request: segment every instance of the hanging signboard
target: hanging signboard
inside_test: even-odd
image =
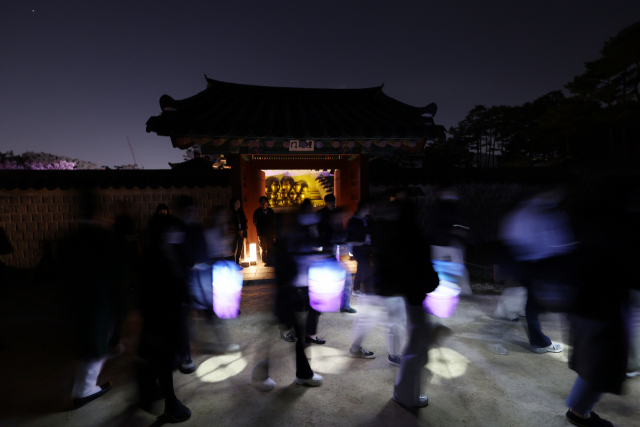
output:
[[[289,151],[302,152],[310,152],[314,151],[314,141],[310,140],[293,140],[289,141]]]

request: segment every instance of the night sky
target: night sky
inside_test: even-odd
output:
[[[640,18],[640,1],[540,1],[534,2],[506,1],[355,1],[349,0],[316,2],[300,1],[99,1],[19,1],[0,2],[0,151],[43,151],[82,159],[110,166],[134,163],[125,138],[130,137],[139,164],[148,169],[168,167],[167,162],[181,161],[183,152],[172,147],[169,138],[145,133],[145,120],[160,113],[158,98],[165,93],[179,100],[205,89],[204,74],[221,81],[262,85],[331,88],[357,88],[384,85],[385,94],[417,107],[434,101],[440,107],[434,121],[447,127],[457,124],[474,105],[518,105],[560,88],[583,70],[583,63],[597,58],[605,40]]]

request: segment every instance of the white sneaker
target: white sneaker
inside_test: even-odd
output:
[[[428,397],[425,395],[420,394],[418,400],[418,404],[415,406],[421,408],[428,406]]]
[[[626,373],[627,378],[632,378],[638,376],[640,376],[640,370],[635,370],[637,371],[631,371]]]
[[[349,357],[356,358],[374,359],[376,357],[374,353],[366,350],[361,347],[356,351],[350,349],[349,352]]]
[[[539,348],[535,347],[531,347],[531,351],[535,353],[541,354],[549,352],[554,353],[558,353],[562,352],[563,348],[562,345],[556,343],[552,343],[552,344],[546,347]]]
[[[261,391],[268,392],[274,389],[276,384],[274,380],[270,378],[267,378],[267,379],[261,382],[256,380],[252,380],[251,383],[252,386]]]
[[[393,396],[393,400],[399,404],[399,405],[408,410],[412,410],[416,408],[423,408],[428,406],[428,402],[429,400],[427,396],[422,394],[420,394],[418,398],[418,402],[416,404],[412,405],[407,405],[403,403],[396,399],[395,395]]]
[[[296,376],[294,382],[301,385],[306,385],[313,386],[313,387],[322,385],[323,379],[323,377],[319,375],[314,373],[313,377],[310,379],[301,379]]]

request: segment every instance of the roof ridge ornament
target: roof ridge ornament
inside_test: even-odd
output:
[[[426,106],[422,107],[419,109],[421,112],[423,116],[432,117],[436,116],[437,110],[437,106],[436,104],[432,102]]]

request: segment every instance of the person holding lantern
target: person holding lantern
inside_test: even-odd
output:
[[[325,207],[319,210],[320,220],[318,227],[319,235],[324,252],[332,255],[336,255],[339,263],[347,270],[346,265],[339,258],[339,254],[340,246],[343,246],[346,238],[346,232],[343,225],[343,213],[342,209],[336,207],[336,197],[332,194],[328,194],[324,197]],[[349,274],[346,281],[340,312],[354,314],[358,311],[350,306],[351,291],[352,285],[351,275]]]
[[[319,313],[310,307],[308,271],[310,263],[315,259],[327,257],[320,252],[317,228],[319,216],[311,210],[311,204],[308,200],[302,203],[300,214],[296,216],[288,212],[278,216],[277,238],[274,249],[275,269],[277,288],[275,307],[275,314],[281,329],[294,329],[297,340],[289,333],[282,337],[289,341],[295,341],[296,364],[295,384],[317,386],[322,385],[323,377],[314,373],[305,354],[305,344],[314,343],[324,345],[325,341],[316,336]],[[253,386],[262,391],[272,391],[276,384],[269,376],[269,358],[264,358],[251,371],[250,379]],[[308,311],[306,326],[301,322],[297,313]],[[286,339],[288,335],[292,339]]]
[[[426,239],[419,230],[416,208],[406,196],[406,192],[402,189],[397,191],[395,200],[389,204],[383,220],[376,229],[375,236],[377,252],[377,271],[379,279],[378,294],[386,296],[403,296],[406,302],[408,341],[399,362],[399,368],[392,399],[405,408],[411,410],[426,407],[428,403],[428,397],[420,393],[421,373],[428,360],[428,352],[434,333],[423,307],[426,294],[435,290],[439,283],[439,279],[430,261],[430,247]]]

